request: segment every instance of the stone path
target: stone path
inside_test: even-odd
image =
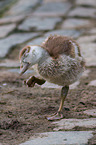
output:
[[[89,119],[63,119],[59,121],[55,122],[52,123],[55,124],[59,127],[57,127],[53,129],[55,131],[64,130],[62,129],[66,130],[70,130],[77,126],[80,127],[84,127],[88,129],[89,128],[95,128],[96,126],[96,118],[93,118]],[[96,114],[92,112],[95,110],[96,113],[96,109],[93,110],[89,110],[88,110],[83,113],[85,113],[89,115],[91,115],[94,116],[92,115],[96,116]],[[89,111],[89,113],[87,112]]]
[[[78,145],[76,144],[80,145],[83,144],[81,145],[85,144],[83,145],[87,144],[88,140],[88,139],[92,138],[93,134],[92,136],[92,131],[69,131],[63,132],[65,131],[62,131],[58,132],[52,132],[37,134],[37,136],[33,138],[33,139],[19,145],[70,145],[68,144],[74,145]]]
[[[0,70],[4,69],[10,72],[17,72],[18,74],[20,63],[19,65],[18,54],[20,49],[26,45],[31,45],[35,44],[40,45],[45,38],[51,34],[57,34],[61,35],[70,36],[77,40],[81,47],[81,51],[86,61],[86,66],[87,68],[82,77],[87,77],[90,72],[90,68],[92,67],[96,68],[96,0],[86,0],[88,1],[81,0],[77,0],[73,2],[65,0],[21,0],[17,1],[15,0],[4,0],[0,2]],[[39,134],[35,136],[32,140],[19,144],[22,145],[33,145],[40,144],[49,145],[54,144],[58,145],[69,144],[87,144],[89,139],[93,136],[91,129],[92,128],[96,127],[96,108],[94,109],[84,111],[85,114],[90,115],[95,118],[84,119],[80,120],[76,119],[63,119],[60,121],[54,123],[57,127],[52,129],[59,132],[52,132]],[[83,127],[81,126],[86,127],[90,129],[90,131],[72,131],[75,126]],[[58,86],[48,83],[48,82],[41,87],[50,88],[58,88]],[[69,87],[72,89],[76,89],[80,83],[80,80],[74,84]],[[88,86],[92,87],[92,86],[96,87],[96,80],[91,80]],[[71,131],[70,131],[63,131],[67,129]],[[57,131],[61,129],[62,131]],[[58,135],[59,139],[57,140]]]

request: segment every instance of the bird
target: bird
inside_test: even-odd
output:
[[[20,70],[20,75],[24,74],[30,67],[36,64],[37,64],[37,68],[41,78],[36,78],[35,76],[31,76],[27,81],[24,82],[29,86],[27,87],[33,87],[36,83],[40,85],[44,84],[47,81],[51,83],[57,84],[58,86],[62,86],[61,93],[61,98],[60,105],[58,111],[54,114],[47,117],[48,120],[56,120],[61,119],[64,117],[63,114],[63,108],[64,102],[69,90],[69,86],[78,80],[81,76],[85,68],[85,60],[81,54],[79,45],[75,40],[70,37],[58,35],[50,35],[50,36],[46,38],[44,42],[41,43],[41,45],[29,45],[23,48],[20,52],[19,59],[20,57],[20,65],[21,63]]]

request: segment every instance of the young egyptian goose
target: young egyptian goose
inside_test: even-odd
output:
[[[40,75],[41,75],[43,79],[41,79],[41,80],[33,76],[26,82],[29,87],[31,87],[35,85],[35,83],[41,85],[46,82],[44,81],[46,80],[52,83],[62,86],[61,95],[61,100],[59,109],[57,113],[52,116],[46,118],[49,120],[54,120],[63,118],[62,110],[65,98],[66,98],[69,89],[69,85],[73,83],[79,79],[81,75],[84,70],[85,64],[85,62],[80,52],[80,48],[76,41],[68,37],[56,35],[53,36],[49,36],[41,45],[38,45],[28,46],[22,49],[20,53],[21,71],[20,75],[21,74],[22,74],[30,67],[36,64],[38,64],[38,71]]]

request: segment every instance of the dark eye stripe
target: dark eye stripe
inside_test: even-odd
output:
[[[30,46],[27,46],[23,48],[20,52],[19,58],[21,59],[22,55],[23,57],[25,52],[27,51],[28,54],[30,50]]]

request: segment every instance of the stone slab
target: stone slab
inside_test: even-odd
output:
[[[69,88],[72,90],[77,88],[80,83],[80,81],[76,81],[76,82],[70,85]]]
[[[82,53],[84,57],[86,62],[86,66],[96,66],[96,42],[95,44],[96,39],[96,35],[90,35],[88,36],[83,36],[81,37],[77,40],[81,48],[81,53]]]
[[[16,24],[10,24],[6,25],[0,26],[0,38],[2,38],[6,36],[16,28]]]
[[[5,9],[10,7],[10,5],[14,4],[15,0],[1,0],[0,3],[0,12],[4,12],[4,10],[7,10]]]
[[[55,84],[51,83],[50,83],[46,81],[41,87],[42,88],[60,88],[61,90],[62,86],[59,86]],[[76,82],[70,85],[70,90],[74,89],[78,88],[77,87],[80,83],[81,82],[77,81]]]
[[[45,33],[45,35],[43,36],[47,37],[51,35],[52,34],[53,35],[57,34],[55,35],[59,35],[68,36],[74,38],[78,38],[83,32],[84,31],[74,30],[70,30],[72,29],[68,30],[58,29],[60,30],[56,30],[49,32]]]
[[[90,118],[88,119],[63,119],[59,121],[54,122],[51,124],[55,124],[57,127],[52,130],[56,131],[63,130],[67,129],[68,130],[72,129],[77,126],[82,127],[86,127],[88,130],[88,128],[92,128],[96,127],[96,118]]]
[[[39,35],[41,33],[19,33],[17,34],[13,34],[5,38],[0,40],[0,58],[3,58],[11,51],[12,47],[18,44],[24,43],[25,42],[32,38],[33,38]]]
[[[92,110],[88,110],[84,111],[84,115],[85,114],[93,116],[96,116],[96,109],[90,109]],[[95,79],[95,81],[96,81],[96,80]]]
[[[50,30],[54,29],[54,28],[59,21],[60,23],[62,19],[58,17],[56,18],[55,16],[54,18],[50,17],[46,18],[44,17],[40,18],[42,17],[30,17],[26,19],[23,23],[19,25],[18,29],[21,30],[29,31],[31,30],[35,30],[39,31],[37,30],[41,31]]]
[[[96,88],[96,80],[91,81],[88,85],[91,86],[95,86]]]
[[[45,37],[41,37],[37,38],[33,40],[28,42],[27,45],[39,45],[47,38]]]
[[[58,0],[44,0],[43,3],[54,2],[58,2]],[[59,2],[66,2],[68,0],[59,0]]]
[[[91,43],[96,41],[96,35],[88,35],[90,36],[86,35],[84,36],[83,36],[79,38],[78,38],[77,42],[78,40],[79,44],[86,43]]]
[[[77,145],[75,144],[81,145],[86,144],[88,143],[88,139],[89,139],[93,137],[92,132],[93,131],[61,131],[57,132],[48,132],[39,134],[38,133],[36,137],[34,137],[28,141],[24,142],[26,143],[22,143],[19,145],[69,145],[67,144],[73,145]]]
[[[72,19],[67,19],[62,23],[61,28],[67,29],[80,28],[86,28],[91,27],[93,23],[91,23],[91,21],[83,19],[79,19],[71,18]]]
[[[24,15],[21,15],[17,16],[9,16],[0,18],[0,24],[1,24],[14,23],[22,21],[25,17]]]
[[[8,69],[7,72],[17,73],[20,74],[20,69],[18,67],[17,69],[15,68],[11,69]],[[29,70],[28,70],[23,74],[25,75],[30,73],[31,75],[34,74],[35,71],[31,69]]]
[[[62,86],[59,86],[55,84],[51,83],[50,83],[46,81],[42,86],[41,84],[41,88],[62,88]]]
[[[26,14],[32,11],[34,7],[38,4],[39,4],[40,1],[38,0],[20,0],[18,1],[11,7],[9,11],[8,10],[6,14],[8,15],[12,15],[10,16],[14,15],[15,16],[21,14]]]
[[[62,16],[66,15],[66,14],[70,9],[72,5],[70,4],[72,3],[66,2],[50,2],[46,3],[43,3],[33,14],[36,16]]]
[[[86,62],[86,66],[96,66],[96,43],[88,43],[87,41],[84,43],[79,43],[79,44],[81,48],[81,52]],[[91,54],[91,55],[90,56],[90,54]]]
[[[6,59],[2,62],[0,62],[0,68],[19,68],[20,66],[19,59],[18,61],[14,60]]]
[[[89,73],[91,73],[91,70],[87,69],[82,73],[82,76],[80,77],[84,77],[84,78],[89,76]]]
[[[96,34],[96,28],[91,28],[93,29],[88,30],[88,33],[91,34]]]
[[[76,5],[91,6],[96,7],[96,0],[76,0]]]
[[[75,8],[69,12],[68,16],[75,17],[83,17],[81,18],[85,17],[92,18],[96,18],[96,9],[94,8],[78,7]]]

